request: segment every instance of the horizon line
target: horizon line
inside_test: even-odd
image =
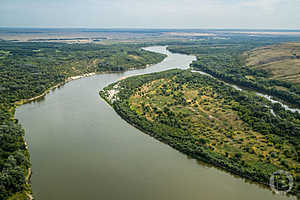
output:
[[[197,27],[191,28],[185,28],[157,27],[66,27],[60,27],[62,26],[54,27],[44,27],[34,26],[30,27],[22,26],[0,26],[0,29],[93,29],[112,30],[256,30],[261,31],[265,30],[270,31],[276,30],[285,31],[300,31],[300,28],[223,28],[195,28]]]

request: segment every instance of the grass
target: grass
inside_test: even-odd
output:
[[[259,69],[263,69],[271,73],[270,79],[282,80],[293,83],[300,83],[300,43],[283,43],[283,44],[261,47],[244,53],[244,56],[246,56],[246,65],[253,68]]]

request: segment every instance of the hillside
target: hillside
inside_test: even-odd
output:
[[[292,83],[296,83],[300,84],[300,43],[284,43],[282,44],[267,46],[255,49],[244,53],[244,56],[246,56],[246,66],[257,69],[262,69],[268,71],[271,75],[270,79],[280,80],[285,81]]]

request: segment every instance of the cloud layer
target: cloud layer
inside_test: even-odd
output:
[[[267,28],[300,29],[300,0],[50,0],[1,0],[0,7],[0,26],[43,27],[80,27],[119,28],[123,27],[134,28]]]

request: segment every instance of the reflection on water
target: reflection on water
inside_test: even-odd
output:
[[[227,200],[250,200],[257,199],[270,200],[289,199],[283,196],[273,195],[270,190],[264,189],[255,184],[246,183],[244,179],[237,178],[221,170],[203,165],[181,153],[141,132],[124,121],[100,98],[98,93],[103,87],[124,77],[134,75],[155,72],[175,68],[181,68],[186,69],[196,57],[169,53],[165,47],[151,47],[147,50],[165,53],[169,56],[162,62],[145,69],[128,71],[123,73],[102,74],[73,81],[54,91],[47,94],[44,100],[19,107],[16,112],[16,118],[20,120],[26,131],[26,140],[29,146],[31,157],[33,174],[31,179],[34,195],[38,200],[92,200],[96,199],[115,200],[151,200],[155,199],[162,200],[170,199],[177,200],[194,200],[198,199]]]

